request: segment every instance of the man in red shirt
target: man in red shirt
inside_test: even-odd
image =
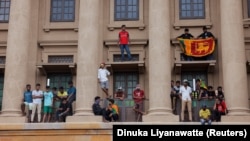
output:
[[[144,91],[140,89],[140,85],[139,84],[135,87],[137,88],[133,91],[133,97],[135,105],[134,110],[136,113],[140,115],[140,114],[144,114],[143,109],[143,102],[145,98]]]
[[[216,99],[213,109],[213,118],[216,122],[220,122],[221,121],[221,117],[222,115],[226,115],[227,113],[227,107],[225,101],[221,98],[216,98]]]
[[[124,25],[121,26],[122,30],[122,31],[119,32],[119,43],[118,43],[120,47],[121,53],[121,59],[122,61],[126,60],[124,58],[124,51],[125,49],[128,57],[129,62],[131,59],[132,61],[132,59],[129,47],[128,45],[130,41],[129,42],[130,38],[129,40],[129,34],[126,30],[126,26]]]

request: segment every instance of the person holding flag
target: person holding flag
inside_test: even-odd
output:
[[[193,35],[189,33],[189,29],[187,28],[185,28],[184,31],[185,32],[176,38],[179,39],[192,39],[195,37]],[[188,56],[184,53],[180,54],[182,55],[184,59],[188,61],[192,61],[193,59],[193,57],[192,56]]]
[[[211,38],[215,39],[215,37],[211,32],[207,31],[207,27],[205,25],[203,28],[203,33],[202,33],[196,38],[200,39],[204,39]],[[207,61],[208,60],[212,60],[213,58],[213,54],[210,54],[206,56]]]

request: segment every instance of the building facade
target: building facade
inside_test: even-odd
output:
[[[117,88],[122,86],[127,93],[122,110],[122,121],[133,121],[134,117],[130,117],[133,105],[132,92],[136,85],[140,84],[146,95],[145,110],[149,113],[143,117],[143,121],[179,121],[178,116],[172,114],[170,98],[170,81],[187,79],[192,84],[193,79],[201,78],[206,84],[214,87],[223,86],[230,115],[223,120],[230,121],[244,120],[250,121],[249,109],[250,75],[250,19],[250,0],[143,0],[21,0],[0,0],[0,102],[1,108],[0,121],[4,121],[4,117],[9,117],[8,121],[23,122],[25,118],[21,117],[20,105],[22,101],[23,92],[26,84],[31,84],[33,90],[36,83],[41,83],[43,91],[47,85],[58,87],[62,86],[67,87],[67,82],[72,79],[77,89],[77,97],[74,116],[67,119],[69,122],[86,120],[95,121],[102,121],[99,117],[94,117],[91,108],[95,95],[104,96],[97,80],[97,71],[101,62],[105,62],[107,68],[111,73],[109,78],[110,86],[109,93],[114,93]],[[204,26],[216,36],[216,46],[213,60],[203,60],[187,61],[182,58],[180,45],[176,37],[183,33],[185,28],[189,28],[190,33],[196,37],[201,33]],[[131,41],[129,45],[133,60],[121,62],[120,57],[121,53],[118,44],[118,34],[121,29],[121,25],[126,25]]]

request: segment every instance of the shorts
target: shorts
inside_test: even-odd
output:
[[[24,102],[25,106],[26,107],[30,110],[32,110],[33,106],[33,103]]]
[[[52,107],[50,106],[44,106],[44,113],[52,113]]]
[[[108,81],[103,81],[105,82],[100,82],[101,88],[105,88],[108,89],[109,87]]]

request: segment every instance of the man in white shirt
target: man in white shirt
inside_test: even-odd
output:
[[[36,89],[32,91],[33,105],[31,118],[31,122],[35,121],[34,120],[34,117],[37,109],[38,121],[39,122],[41,122],[41,111],[42,103],[43,93],[40,89],[40,84],[36,84]]]
[[[98,70],[98,80],[102,89],[106,95],[108,99],[110,97],[112,96],[109,96],[108,90],[109,86],[108,77],[110,74],[110,73],[105,67],[105,63],[101,63],[100,66],[100,68]]]
[[[184,121],[184,115],[185,107],[187,106],[188,109],[189,121],[192,121],[192,113],[191,109],[192,103],[191,95],[192,91],[191,87],[188,86],[188,81],[185,79],[183,82],[183,86],[180,87],[180,98],[182,101],[181,116],[181,121]]]

